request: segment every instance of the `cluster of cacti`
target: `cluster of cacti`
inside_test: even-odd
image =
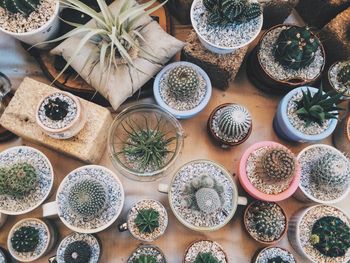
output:
[[[318,90],[313,96],[310,91],[307,87],[307,91],[302,90],[302,98],[294,103],[298,104],[297,105],[297,110],[296,112],[299,118],[305,121],[305,125],[308,126],[312,123],[317,123],[322,126],[324,121],[330,119],[338,119],[338,110],[343,110],[335,105],[340,104],[340,100],[343,94],[341,93],[336,93],[332,91],[325,93],[323,92],[322,88],[318,89]]]
[[[107,196],[106,191],[103,185],[99,182],[95,180],[91,179],[86,179],[81,181],[74,184],[70,190],[68,196],[68,203],[71,209],[78,214],[84,217],[88,217],[95,216],[102,210],[103,210],[107,201]]]
[[[187,100],[196,94],[199,86],[199,78],[198,74],[194,68],[187,66],[178,66],[172,69],[171,69],[168,75],[167,80],[167,84],[169,88],[169,94],[178,100],[183,101]]]
[[[159,212],[154,209],[150,208],[151,209],[142,209],[138,210],[138,212],[134,222],[138,229],[141,233],[152,233],[155,229],[159,227]]]
[[[200,252],[196,257],[194,263],[220,263],[220,262],[211,252],[207,252],[203,253],[204,252]]]
[[[350,88],[350,61],[347,61],[341,68],[338,73],[337,76],[338,81],[348,88]]]
[[[7,169],[2,167],[0,170],[0,194],[7,194],[16,197],[21,197],[26,194],[34,190],[38,183],[38,176],[34,167],[31,164],[23,162],[25,163],[19,163],[15,164]]]
[[[344,158],[338,154],[328,152],[316,161],[312,168],[312,175],[314,180],[320,184],[326,186],[335,187],[342,186],[346,186],[350,179],[350,162],[348,159]]]
[[[155,257],[148,255],[141,255],[141,256],[134,260],[133,263],[156,263],[157,261]]]
[[[252,123],[251,115],[245,107],[235,104],[231,104],[231,105],[224,107],[218,118],[218,125],[221,132],[225,135],[231,138],[235,138],[243,135],[248,133]]]
[[[14,250],[20,253],[25,252],[31,252],[35,250],[35,249],[38,245],[40,237],[39,236],[39,230],[34,227],[30,226],[23,226],[16,230],[11,238],[11,245]]]
[[[90,245],[83,241],[75,241],[69,244],[68,244],[64,252],[64,262],[67,263],[86,263],[90,261],[91,255],[92,253]]]
[[[292,177],[296,168],[296,159],[293,153],[289,150],[285,148],[279,147],[274,148],[270,148],[266,150],[261,159],[261,163],[263,174],[269,178],[275,180],[283,180]]]
[[[203,4],[208,12],[208,23],[214,25],[219,25],[223,26],[234,23],[242,23],[247,22],[255,18],[256,18],[262,14],[262,9],[259,3],[253,3],[247,0],[203,0]]]
[[[29,16],[33,11],[37,10],[38,6],[39,6],[41,1],[39,0],[0,0],[0,7],[4,8],[6,10],[11,13],[20,13],[24,15],[25,16]]]
[[[58,97],[54,99],[56,100],[49,99],[48,104],[44,105],[45,113],[46,116],[52,120],[59,121],[57,120],[62,120],[68,113],[68,108],[69,106],[67,102],[63,101],[59,98]]]
[[[290,261],[285,260],[281,257],[280,256],[276,256],[276,257],[268,259],[267,263],[289,263]]]
[[[186,206],[192,209],[206,213],[212,213],[217,211],[222,208],[225,201],[224,196],[224,190],[223,186],[218,183],[217,180],[209,175],[203,175],[194,178],[188,185],[186,185],[183,193],[185,202],[186,202]]]
[[[338,217],[330,216],[326,216],[317,220],[312,227],[312,231],[310,241],[313,246],[322,254],[328,257],[340,257],[345,255],[350,247],[350,230],[349,226]]]
[[[320,44],[318,39],[312,34],[308,27],[291,26],[287,29],[282,30],[275,44],[274,55],[276,60],[283,66],[287,68],[297,70],[308,66],[314,61],[316,53],[318,49]]]

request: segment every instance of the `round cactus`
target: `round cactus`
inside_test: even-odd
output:
[[[150,233],[154,232],[155,229],[159,227],[159,212],[154,209],[150,208],[151,209],[143,209],[139,210],[134,222],[138,229],[141,233]]]
[[[168,84],[170,94],[176,99],[182,101],[187,99],[195,94],[199,86],[199,79],[198,74],[192,67],[186,66],[178,66],[170,70],[167,81],[167,86]]]
[[[271,148],[266,151],[262,158],[262,167],[264,175],[272,179],[277,180],[283,180],[291,177],[294,173],[296,166],[296,160],[293,153],[287,149],[283,148]]]
[[[0,7],[4,8],[6,10],[11,13],[20,13],[26,16],[27,16],[34,11],[37,10],[37,9],[40,4],[40,0],[0,0]]]
[[[350,88],[350,61],[347,61],[344,66],[342,66],[337,75],[337,78],[339,82],[348,88]]]
[[[101,183],[95,180],[90,179],[86,179],[77,183],[73,185],[68,195],[68,202],[71,209],[78,214],[85,217],[96,216],[105,206],[107,199],[107,197],[105,189]]]
[[[20,197],[34,190],[38,183],[38,176],[35,169],[31,164],[27,163],[17,163],[8,169],[6,179],[7,194],[17,197]]]
[[[54,99],[49,99],[49,103],[44,106],[45,111],[45,115],[50,119],[56,121],[64,119],[64,118],[68,113],[68,108],[69,106],[67,102],[63,101],[59,98],[58,97],[53,100]]]
[[[275,44],[275,50],[274,55],[276,60],[283,66],[291,69],[296,70],[307,67],[314,61],[316,53],[318,49],[320,44],[318,39],[314,37],[308,27],[291,26],[287,29],[282,30]]]
[[[90,261],[91,255],[92,253],[90,245],[83,241],[74,241],[67,246],[64,252],[64,262],[67,263],[86,263]]]
[[[133,263],[156,263],[157,261],[155,257],[148,255],[141,255],[141,256],[134,260]]]
[[[288,263],[291,261],[287,261],[282,258],[283,257],[278,256],[268,259],[267,263]]]
[[[196,200],[199,210],[205,213],[211,213],[217,211],[221,206],[221,201],[218,193],[212,188],[201,188],[196,192],[195,197],[196,195]]]
[[[196,257],[194,261],[194,263],[220,263],[220,261],[210,252],[200,252]]]
[[[37,246],[39,242],[40,237],[39,236],[39,230],[31,226],[24,226],[16,230],[11,238],[11,245],[14,250],[20,253],[25,252],[30,252],[34,251]]]

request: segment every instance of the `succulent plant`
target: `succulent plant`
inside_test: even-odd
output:
[[[8,190],[7,187],[6,181],[7,175],[7,170],[4,168],[0,168],[0,194],[6,194]]]
[[[276,257],[268,259],[267,263],[289,263],[290,261],[285,260],[281,257],[280,256],[276,256]]]
[[[194,263],[219,263],[222,261],[220,261],[210,252],[204,252],[206,253],[200,252],[196,257],[194,261]]]
[[[167,84],[169,88],[169,92],[171,96],[178,100],[183,101],[190,98],[194,96],[199,86],[199,79],[198,74],[192,67],[186,66],[178,66],[170,70],[167,80]]]
[[[218,183],[212,176],[208,175],[203,175],[196,177],[185,187],[184,192],[184,198],[186,206],[190,208],[207,214],[215,212],[222,208],[224,201],[224,190],[223,186]]]
[[[29,16],[33,11],[37,10],[39,5],[40,5],[40,0],[0,0],[0,7],[1,7],[11,13],[19,13],[24,15],[25,16]]]
[[[90,261],[91,255],[92,253],[90,245],[83,241],[79,240],[80,241],[75,241],[69,244],[66,248],[64,252],[64,262],[67,263],[86,263]]]
[[[139,210],[134,222],[138,229],[141,233],[152,233],[158,226],[159,228],[159,212],[154,209],[150,208],[151,209],[143,209]]]
[[[313,179],[322,185],[331,187],[346,186],[350,179],[350,162],[348,159],[344,158],[338,154],[334,153],[327,152],[327,153],[317,160],[315,164],[313,165],[311,174],[312,174]]]
[[[218,125],[221,132],[228,137],[232,138],[236,138],[243,135],[248,133],[252,123],[251,115],[245,107],[235,104],[231,104],[231,105],[224,107],[218,118]]]
[[[318,123],[321,127],[324,121],[330,119],[338,119],[338,111],[343,109],[336,106],[339,103],[343,93],[335,93],[331,91],[326,93],[325,94],[321,88],[313,95],[308,87],[306,91],[302,90],[302,99],[294,102],[297,104],[297,110],[296,112],[299,118],[305,121],[307,123],[304,125],[308,126],[312,123]]]
[[[349,88],[350,88],[350,61],[347,61],[344,66],[342,66],[337,75],[337,78],[340,83],[341,83],[345,86]]]
[[[317,220],[314,224],[312,228],[311,236],[310,241],[313,246],[322,254],[328,257],[339,257],[344,256],[350,247],[350,230],[349,226],[338,217],[330,216],[326,216]]]
[[[247,7],[242,14],[243,15],[238,16],[236,22],[239,23],[243,23],[248,22],[253,19],[259,17],[262,13],[262,9],[260,3],[249,3]]]
[[[82,216],[87,217],[96,216],[105,206],[107,199],[106,191],[103,185],[99,182],[95,180],[91,179],[85,179],[73,185],[69,192],[68,197],[68,202],[71,209],[78,214]]]
[[[320,44],[318,39],[312,34],[308,27],[291,26],[289,28],[282,30],[275,44],[274,55],[275,59],[283,66],[290,69],[296,70],[307,67],[309,65],[314,61],[316,53],[318,49]]]
[[[293,176],[296,166],[296,160],[294,154],[289,150],[285,148],[279,147],[271,148],[266,151],[262,157],[261,162],[263,172],[265,176],[274,180],[284,180],[289,178]]]
[[[55,121],[62,120],[68,113],[68,108],[69,106],[67,102],[63,101],[59,98],[58,97],[53,100],[54,99],[49,99],[48,104],[47,103],[44,107],[45,111],[45,115],[50,119]]]
[[[141,256],[134,260],[133,263],[156,263],[157,261],[155,257],[148,255],[141,255]]]
[[[37,246],[39,242],[40,237],[39,236],[39,230],[34,227],[30,226],[22,226],[14,232],[12,237],[11,238],[11,245],[14,250],[20,253],[25,252],[30,252],[34,251]]]

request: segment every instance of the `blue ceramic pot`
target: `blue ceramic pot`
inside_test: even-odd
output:
[[[338,120],[336,119],[332,119],[327,129],[323,132],[319,134],[315,135],[308,135],[301,132],[294,127],[287,116],[287,107],[289,102],[294,95],[302,90],[306,91],[308,87],[313,95],[319,90],[312,87],[304,86],[294,89],[284,96],[280,102],[276,113],[274,118],[273,125],[274,129],[278,136],[285,140],[296,142],[315,142],[320,141],[331,135],[336,127]]]

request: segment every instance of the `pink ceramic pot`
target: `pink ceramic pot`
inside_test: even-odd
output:
[[[256,189],[249,179],[246,172],[246,165],[248,158],[252,152],[260,148],[265,147],[282,147],[287,148],[281,144],[271,141],[264,141],[260,142],[254,144],[247,149],[242,156],[239,165],[239,173],[238,177],[240,182],[242,186],[248,194],[257,199],[260,200],[272,202],[276,202],[284,200],[288,198],[293,195],[293,193],[297,190],[299,183],[301,171],[300,170],[300,166],[298,163],[297,165],[293,179],[289,186],[289,188],[282,192],[274,195],[266,194]]]

